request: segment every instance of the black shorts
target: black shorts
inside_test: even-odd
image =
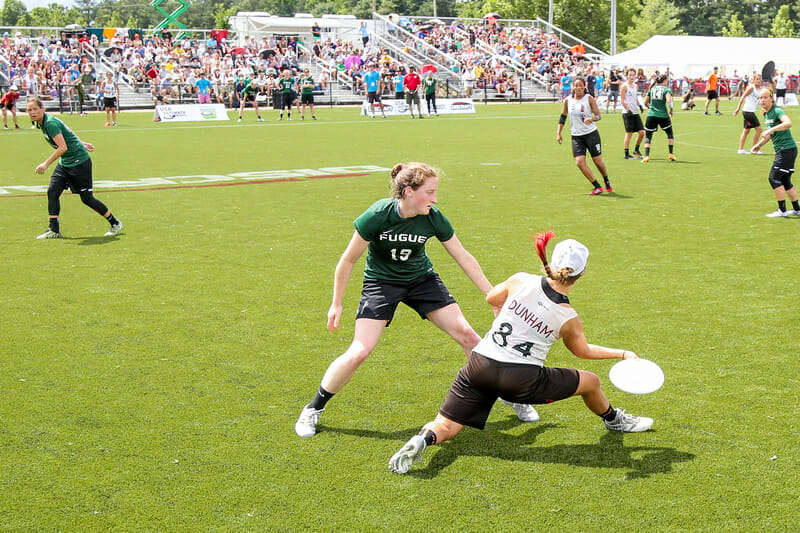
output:
[[[242,103],[250,102],[254,102],[256,101],[256,97],[255,93],[247,93],[242,95],[241,100]]]
[[[381,101],[381,96],[376,92],[368,92],[367,95],[367,100],[369,104],[376,103],[380,103]]]
[[[308,93],[304,94],[301,94],[301,104],[314,104],[314,97],[313,93]]]
[[[786,93],[786,88],[782,88],[784,89],[776,89],[776,98],[785,97]]]
[[[291,109],[293,101],[295,100],[294,92],[292,91],[290,92],[282,93],[281,108],[287,108]]]
[[[7,110],[12,110],[16,108],[15,103],[9,102],[3,102],[2,107]]]
[[[48,191],[56,190],[59,194],[68,188],[74,194],[79,194],[86,191],[91,192],[93,188],[92,169],[92,162],[90,158],[76,166],[66,167],[58,163],[51,177]]]
[[[626,132],[638,132],[644,129],[640,114],[635,112],[631,113],[629,112],[627,113],[622,113],[623,121]]]
[[[717,99],[718,97],[718,92],[715,90],[711,90],[707,91],[707,99],[710,100]]]
[[[424,319],[428,313],[457,302],[436,273],[431,273],[407,283],[398,283],[379,280],[365,279],[356,318],[366,318],[380,320],[387,320],[387,327],[392,319],[399,302],[403,302],[414,310]]]
[[[514,403],[535,404],[550,403],[571,397],[577,390],[581,377],[577,370],[568,368],[552,368],[533,365],[499,362],[472,351],[466,365],[460,369],[439,411],[443,416],[460,424],[483,430],[490,412],[497,399],[501,398]]]
[[[574,157],[585,156],[587,151],[587,149],[592,157],[600,156],[602,152],[601,147],[601,141],[599,131],[595,129],[595,131],[585,135],[577,136],[572,136],[572,151]]]
[[[105,97],[103,99],[103,107],[107,109],[112,108],[116,108],[117,106],[117,97],[113,97],[109,98]]]
[[[671,121],[670,117],[663,117],[647,116],[645,124],[645,130],[650,133],[657,131],[659,127],[669,134],[673,133]]]
[[[788,190],[792,188],[791,178],[795,169],[794,167],[797,154],[797,147],[776,152],[772,167],[770,171],[769,179],[770,183],[774,189],[782,186]]]
[[[755,112],[744,111],[742,114],[744,123],[744,129],[751,129],[760,127],[760,123],[757,116]]]

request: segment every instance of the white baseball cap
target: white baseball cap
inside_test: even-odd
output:
[[[11,91],[17,91],[18,89],[16,85],[11,85],[10,88]]]
[[[569,268],[573,271],[569,275],[570,277],[582,274],[585,269],[589,253],[588,248],[579,242],[573,239],[568,239],[558,243],[554,248],[550,264],[553,269]]]

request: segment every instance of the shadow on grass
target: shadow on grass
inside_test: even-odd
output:
[[[73,237],[68,239],[78,241],[77,244],[81,246],[92,245],[97,245],[106,244],[118,240],[119,235],[112,236],[103,236],[81,237]]]
[[[462,456],[474,456],[493,457],[505,460],[569,465],[581,467],[627,469],[626,478],[630,480],[647,478],[653,474],[665,474],[673,472],[673,464],[694,460],[695,455],[668,447],[638,446],[625,446],[625,438],[636,439],[636,435],[626,435],[620,432],[609,431],[602,436],[597,444],[562,444],[540,447],[535,446],[536,439],[546,431],[560,426],[550,423],[526,425],[529,429],[517,437],[504,432],[521,423],[515,419],[509,419],[488,424],[483,432],[464,431],[452,440],[431,448],[425,454],[431,457],[425,468],[412,468],[407,475],[425,479],[432,479]],[[368,431],[326,427],[327,431],[381,439],[405,441],[416,433],[417,429],[389,432]]]

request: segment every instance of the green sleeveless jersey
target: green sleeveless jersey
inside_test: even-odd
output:
[[[423,82],[425,94],[435,94],[436,90],[437,80],[434,78],[429,78],[425,77],[427,78],[423,78]]]
[[[425,250],[425,244],[429,238],[434,236],[443,243],[453,237],[454,230],[447,218],[433,205],[428,215],[419,215],[409,218],[402,218],[398,213],[397,198],[389,198],[377,201],[354,221],[355,229],[362,238],[370,242],[365,265],[364,278],[403,283],[412,281],[433,271],[433,266]]]
[[[53,148],[57,148],[57,145],[53,139],[60,133],[66,142],[67,150],[60,158],[59,163],[64,167],[72,167],[84,162],[90,158],[89,153],[71,129],[59,119],[45,112],[41,128],[46,140]]]
[[[789,130],[784,130],[782,131],[777,131],[771,134],[771,140],[772,140],[775,152],[798,147]],[[766,130],[781,123],[781,117],[786,114],[782,109],[774,105],[771,109],[764,114]]]
[[[647,92],[650,98],[649,102],[650,108],[648,112],[648,116],[664,118],[668,118],[669,116],[666,99],[668,94],[671,94],[671,90],[667,86],[661,85],[655,85]]]

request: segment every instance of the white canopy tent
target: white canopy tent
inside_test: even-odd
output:
[[[298,13],[293,17],[280,17],[264,12],[240,12],[228,19],[232,30],[236,32],[238,37],[243,40],[245,36],[257,38],[275,34],[301,35],[310,34],[312,25],[316,23],[320,26],[321,34],[325,36],[335,36],[361,40],[358,31],[361,21],[352,15],[330,15],[326,14],[319,17],[304,13]],[[372,21],[362,21],[367,23],[368,30],[372,31]]]
[[[800,69],[800,38],[763,38],[687,36],[667,36],[661,35],[652,37],[635,49],[603,58],[602,62],[605,68],[614,67],[630,67],[664,71],[667,67],[674,76],[686,76],[691,79],[708,77],[714,66],[719,66],[721,76],[730,76],[737,70],[740,76],[755,71],[760,72],[763,65],[770,60],[775,62],[776,70],[787,73],[797,73]]]

